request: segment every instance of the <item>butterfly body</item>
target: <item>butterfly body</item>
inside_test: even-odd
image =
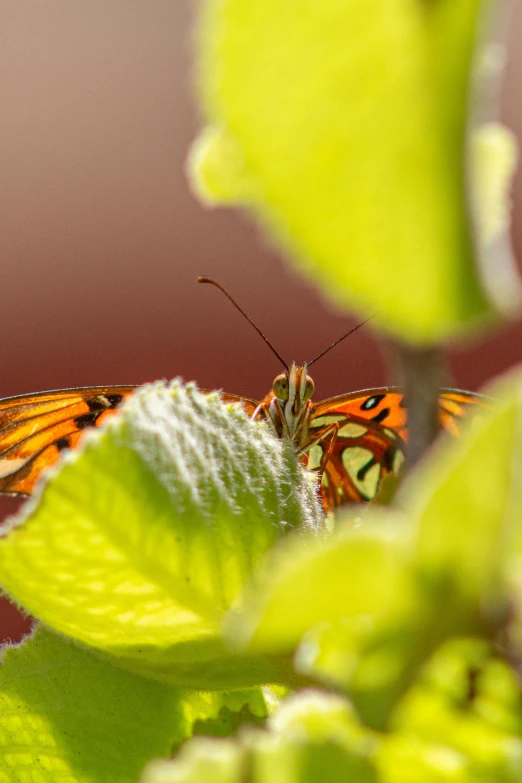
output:
[[[321,495],[325,508],[330,509],[348,502],[366,502],[374,497],[383,478],[389,474],[397,475],[404,460],[404,449],[407,438],[407,414],[400,389],[383,388],[351,393],[313,403],[314,384],[307,372],[307,365],[292,364],[286,372],[275,379],[270,392],[260,402],[224,392],[221,397],[227,402],[239,402],[253,420],[265,420],[276,436],[288,440],[304,463],[321,475]],[[44,392],[0,400],[0,493],[29,495],[43,471],[57,461],[62,450],[75,447],[84,429],[99,425],[136,386],[103,386]],[[485,407],[479,396],[454,390],[442,390],[439,399],[439,415],[441,426],[458,436],[460,419],[468,415],[469,410]]]

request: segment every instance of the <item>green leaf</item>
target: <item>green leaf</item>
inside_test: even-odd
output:
[[[198,737],[184,746],[179,757],[172,761],[155,761],[147,765],[138,783],[203,783],[244,783],[244,766],[242,750],[231,740],[218,740]]]
[[[491,781],[497,783],[516,783],[522,778],[522,740],[520,736],[522,705],[519,686],[515,675],[504,661],[494,658],[488,644],[476,640],[460,640],[446,645],[436,653],[420,680],[400,704],[392,720],[392,727],[396,733],[382,749],[383,763],[388,762],[390,752],[394,754],[408,742],[415,744],[419,742],[453,751],[461,760],[465,759],[471,780]]]
[[[18,647],[4,647],[0,669],[0,783],[26,783],[30,780],[46,783],[125,783],[136,780],[145,763],[154,756],[169,757],[172,744],[190,736],[192,721],[214,714],[219,707],[209,695],[185,694],[168,686],[123,670],[104,658],[43,629],[39,629]]]
[[[519,509],[522,496],[522,373],[517,369],[487,388],[490,410],[474,419],[461,439],[442,439],[418,470],[412,473],[397,497],[398,504],[407,509],[415,521],[417,562],[425,583],[441,601],[455,600],[460,603],[464,611],[475,614],[478,622],[502,620],[506,560],[517,537],[522,541]]]
[[[424,726],[420,731],[410,706],[408,719],[404,715],[393,732],[378,734],[363,727],[349,702],[342,697],[316,691],[306,691],[290,696],[269,720],[265,731],[248,730],[241,733],[237,740],[218,741],[198,738],[188,741],[174,760],[152,762],[147,767],[139,783],[241,783],[246,780],[258,783],[305,783],[351,781],[358,783],[483,783],[516,783],[520,778],[521,765],[520,738],[500,732],[478,716],[478,705],[464,710],[464,704],[449,706],[441,712],[433,709],[439,697],[435,689],[430,695],[424,694],[422,704]],[[459,647],[445,650],[428,670],[427,679],[436,680],[451,660],[458,665],[465,659],[484,657],[484,646],[465,642],[462,653]],[[450,677],[452,689],[458,685],[454,673]],[[447,680],[447,670],[441,678]]]
[[[226,611],[237,599],[264,552],[289,530],[316,531],[323,525],[310,476],[301,469],[291,449],[270,435],[264,426],[252,422],[238,405],[225,405],[216,394],[204,397],[194,386],[176,382],[143,388],[133,395],[101,431],[89,435],[82,450],[70,453],[33,502],[15,519],[0,542],[0,570],[3,587],[32,614],[60,632],[113,655],[135,671],[156,675],[182,686],[199,688],[243,687],[261,682],[276,681],[283,675],[279,664],[253,659],[240,661],[223,644],[219,627]]]
[[[241,613],[230,614],[227,626],[231,639],[252,653],[291,654],[303,642],[296,659],[297,668],[305,675],[323,679],[348,688],[366,724],[380,728],[384,725],[398,697],[416,671],[440,640],[441,629],[432,623],[433,602],[418,579],[412,564],[412,543],[403,517],[388,510],[373,509],[360,528],[337,534],[329,541],[283,548],[278,559],[269,558],[264,572]]]
[[[473,328],[497,309],[507,311],[520,302],[520,285],[508,252],[495,255],[494,273],[486,264],[480,276],[476,270],[465,195],[470,179],[479,191],[473,201],[480,218],[493,205],[496,229],[506,223],[507,212],[497,221],[499,204],[504,200],[507,157],[487,156],[496,164],[465,175],[471,65],[482,4],[481,0],[435,1],[330,0],[326,3],[297,3],[291,0],[205,0],[200,27],[200,84],[208,122],[188,162],[193,184],[206,203],[244,203],[278,239],[295,262],[338,304],[376,315],[375,321],[407,340],[430,343]]]
[[[209,717],[201,718],[194,723],[192,730],[194,735],[217,737],[227,737],[237,733],[240,727],[251,726],[263,726],[269,713],[269,705],[262,688],[254,688],[249,691],[234,691],[226,693],[218,692],[221,696],[219,711]],[[213,700],[217,701],[218,694],[213,694]]]
[[[141,779],[141,783],[240,783],[246,779],[262,783],[335,783],[346,780],[361,783],[377,783],[378,779],[370,756],[376,749],[376,740],[361,727],[349,703],[342,697],[311,691],[301,693],[289,698],[269,721],[266,732],[251,730],[242,734],[239,742],[195,739],[188,742],[173,762],[151,762]]]
[[[478,777],[470,767],[468,761],[463,755],[452,749],[441,745],[423,742],[413,737],[402,735],[391,734],[382,742],[381,751],[376,761],[380,769],[382,783],[441,783],[488,783],[500,783],[493,778]]]
[[[328,540],[313,542],[296,541],[278,549],[269,557],[245,603],[245,611],[230,613],[227,623],[228,632],[238,642],[248,644],[249,649],[276,652],[288,652],[294,649],[306,631],[317,624],[362,616],[371,616],[376,623],[379,615],[396,620],[412,610],[412,582],[407,569],[409,552],[405,542],[401,517],[377,509],[374,516],[361,527],[340,532]]]

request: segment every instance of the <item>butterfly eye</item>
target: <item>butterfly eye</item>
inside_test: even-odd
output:
[[[313,395],[315,387],[312,379],[309,375],[306,378],[304,394],[304,401],[309,400]]]
[[[277,376],[273,383],[273,392],[278,399],[283,401],[288,400],[289,396],[289,384],[288,377],[286,374],[282,374]]]

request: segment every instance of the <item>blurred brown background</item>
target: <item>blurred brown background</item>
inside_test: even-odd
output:
[[[192,84],[191,40],[196,0],[44,0],[0,0],[0,241],[1,263],[0,324],[0,396],[72,386],[142,382],[181,374],[207,388],[221,388],[248,396],[264,396],[280,368],[276,359],[218,291],[195,284],[197,274],[210,274],[224,284],[288,359],[309,360],[356,321],[333,311],[322,298],[283,264],[279,256],[244,215],[228,210],[205,211],[190,193],[184,173],[184,157],[199,125]],[[386,381],[379,349],[368,328],[357,333],[313,368],[318,398],[379,384]],[[522,358],[522,325],[507,328],[485,342],[453,352],[452,367],[455,385],[473,389]],[[502,94],[502,119],[522,137],[521,66],[522,4],[517,2],[510,31],[508,66]],[[514,242],[522,258],[522,180],[519,175],[514,188]],[[5,635],[17,638],[21,627],[2,606],[0,620]],[[0,517],[16,508],[15,500],[0,501]]]

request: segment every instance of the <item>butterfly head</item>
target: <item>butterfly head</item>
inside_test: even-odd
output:
[[[281,374],[276,377],[272,386],[272,390],[276,398],[282,403],[290,402],[291,406],[298,402],[303,404],[311,398],[314,392],[314,383],[311,377],[306,373],[306,364],[298,368],[294,362],[289,371]]]
[[[314,392],[314,383],[312,379],[307,373],[307,367],[306,363],[299,367],[293,362],[288,372],[278,375],[273,382],[272,388],[273,396],[270,411],[273,419],[276,423],[277,428],[293,437],[300,427],[309,407],[309,402]]]

